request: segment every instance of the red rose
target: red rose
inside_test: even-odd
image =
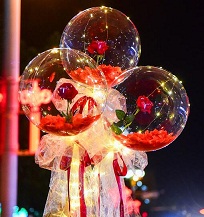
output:
[[[149,114],[151,113],[151,109],[153,105],[153,104],[149,99],[148,97],[144,96],[139,96],[136,102],[137,106],[140,110],[140,111],[144,112],[148,112]]]
[[[74,86],[70,83],[63,83],[58,89],[57,91],[59,96],[64,99],[68,100],[72,100],[78,93],[78,92]]]
[[[94,54],[96,53],[100,55],[103,55],[108,48],[108,47],[105,41],[101,41],[95,40],[97,41],[92,41],[87,48],[87,49],[90,54]]]

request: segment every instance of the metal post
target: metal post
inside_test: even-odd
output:
[[[19,108],[18,97],[18,87],[20,59],[20,34],[21,4],[21,0],[5,0],[5,26],[4,49],[3,53],[4,57],[3,62],[3,94],[4,106],[1,113],[0,126],[1,124],[0,141],[0,201],[2,205],[2,217],[11,217],[13,212],[13,208],[17,203],[18,159],[18,112]]]

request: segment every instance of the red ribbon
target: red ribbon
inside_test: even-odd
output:
[[[115,159],[113,161],[113,167],[117,183],[119,191],[120,197],[120,217],[124,217],[124,207],[122,195],[122,187],[121,183],[120,176],[125,176],[127,173],[127,167],[121,155],[119,153],[119,156],[121,159],[123,163],[123,166],[121,170],[121,166],[120,168],[118,161],[117,154],[115,154]]]
[[[88,216],[86,214],[86,207],[84,195],[84,179],[85,167],[89,166],[90,164],[91,166],[91,160],[86,150],[85,151],[81,159],[80,158],[79,173],[79,188],[80,204],[80,217],[84,217]]]
[[[82,114],[84,108],[87,102],[88,102],[88,113],[91,114],[93,113],[93,110],[94,106],[98,106],[97,105],[93,98],[91,97],[84,96],[80,98],[79,98],[75,103],[71,109],[72,110],[70,110],[72,114],[74,114],[78,113]]]
[[[94,165],[98,163],[103,159],[102,155],[98,153],[96,154],[91,158],[89,157],[88,152],[84,149],[82,155],[80,159],[79,172],[79,187],[80,207],[80,217],[86,217],[87,215],[86,211],[86,207],[84,195],[84,179],[85,167],[89,166],[90,165]],[[118,152],[118,154],[121,159],[123,163],[123,165],[121,168],[118,162],[118,158],[116,153],[115,155],[115,159],[113,161],[113,167],[119,191],[120,197],[120,217],[124,217],[124,207],[122,193],[122,187],[121,183],[120,176],[125,176],[127,173],[127,167],[121,155]],[[70,174],[72,157],[64,156],[62,156],[60,164],[60,169],[65,170],[67,170],[67,174],[68,190],[69,212],[70,210],[70,199],[69,190]],[[99,210],[99,214],[100,212],[100,194],[98,198]],[[98,174],[99,186],[100,184],[100,174]],[[104,151],[103,154],[105,154]],[[99,188],[100,190],[100,185]]]
[[[68,200],[69,210],[70,212],[70,194],[69,189],[70,175],[71,165],[72,157],[64,156],[62,156],[60,163],[60,169],[64,170],[66,171],[67,169],[67,186],[68,190],[67,188],[68,196]]]

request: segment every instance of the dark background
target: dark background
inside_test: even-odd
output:
[[[172,144],[165,148],[158,151],[147,153],[149,163],[145,170],[146,174],[144,181],[151,190],[157,190],[160,194],[158,199],[151,202],[145,209],[153,210],[154,207],[173,208],[187,210],[193,217],[198,215],[198,211],[204,207],[204,129],[203,82],[204,42],[204,5],[203,0],[111,0],[100,1],[96,0],[22,0],[21,47],[21,73],[30,60],[36,56],[38,52],[42,52],[59,44],[60,37],[69,20],[80,11],[95,6],[100,6],[105,5],[119,10],[128,16],[133,22],[139,31],[141,42],[142,54],[138,65],[144,65],[160,66],[176,75],[182,81],[188,95],[191,104],[190,115],[185,128],[181,134]],[[49,180],[49,171],[44,170],[35,165],[33,156],[29,157],[19,157],[19,205],[28,207],[32,206],[38,210],[42,210],[47,196]],[[2,42],[4,30],[3,2],[1,0],[0,29],[0,38]],[[24,132],[20,132],[20,144],[22,149],[28,143]],[[3,49],[3,43],[0,44],[0,48]],[[2,61],[2,51],[0,55]],[[159,213],[155,216],[159,217]]]

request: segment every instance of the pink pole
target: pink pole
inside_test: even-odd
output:
[[[20,34],[21,0],[4,0],[5,8],[5,34],[4,46],[3,75],[3,80],[2,84],[3,94],[3,104],[0,121],[1,121],[0,126],[1,131],[0,138],[0,201],[2,204],[2,217],[11,217],[13,212],[13,208],[17,203],[17,197],[18,163],[18,113],[19,109],[18,96],[18,87],[20,59]]]

